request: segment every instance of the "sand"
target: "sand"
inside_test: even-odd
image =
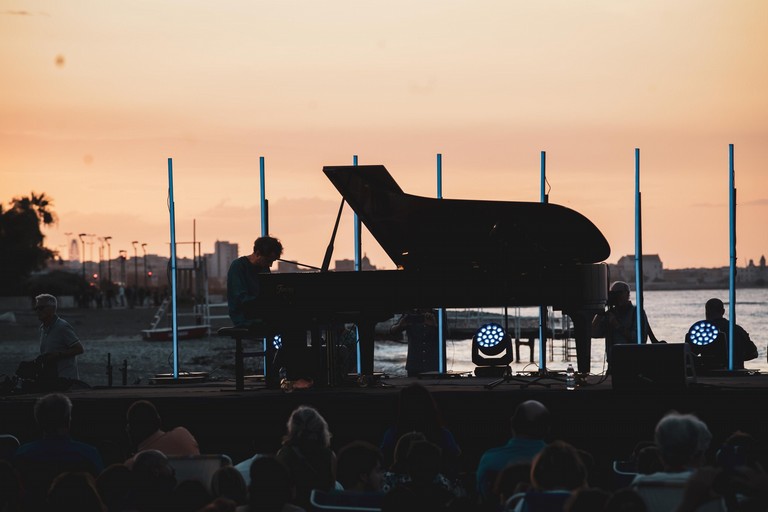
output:
[[[121,367],[127,362],[127,384],[148,384],[149,379],[160,373],[169,373],[173,371],[173,342],[148,342],[141,339],[141,330],[149,328],[155,313],[155,308],[138,308],[133,309],[63,309],[59,311],[60,316],[72,324],[85,347],[85,353],[78,357],[78,364],[81,380],[93,386],[108,385],[107,366],[109,356],[113,369],[113,384],[122,385]],[[231,340],[214,336],[196,340],[184,340],[179,343],[179,371],[207,371],[212,379],[228,379],[234,377],[234,344]],[[14,374],[19,362],[34,359],[39,353],[39,323],[34,313],[30,312],[15,312],[16,324],[0,324],[0,377]],[[255,359],[247,371],[257,371]]]

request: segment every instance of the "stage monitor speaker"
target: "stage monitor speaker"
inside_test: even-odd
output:
[[[690,383],[695,383],[696,377],[693,365],[693,358],[688,345],[684,343],[670,343],[668,344],[619,344],[613,346],[611,367],[612,377],[612,385],[614,390],[663,390],[667,391],[685,389]]]

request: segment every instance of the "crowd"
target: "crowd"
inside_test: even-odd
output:
[[[734,432],[708,461],[713,438],[707,425],[694,415],[671,411],[658,420],[653,441],[640,442],[618,476],[624,479],[610,490],[591,486],[592,456],[563,441],[550,439],[552,416],[544,403],[532,400],[519,403],[511,419],[511,436],[504,446],[488,447],[469,479],[459,463],[462,448],[444,423],[429,391],[417,383],[400,390],[398,411],[378,446],[364,441],[354,441],[333,451],[329,426],[318,409],[302,404],[290,414],[280,449],[274,454],[258,453],[236,464],[221,464],[203,480],[178,478],[175,462],[180,456],[203,457],[193,433],[181,426],[164,431],[161,416],[151,401],[139,400],[126,410],[126,432],[131,445],[129,458],[104,466],[116,456],[76,439],[69,426],[74,410],[67,395],[56,393],[43,396],[34,404],[34,414],[43,438],[0,452],[0,511],[52,511],[111,512],[132,511],[227,512],[344,510],[421,511],[623,511],[768,511],[768,475],[763,468],[764,453],[758,440],[745,432]]]

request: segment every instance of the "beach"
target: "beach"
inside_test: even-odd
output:
[[[141,330],[149,328],[155,313],[155,308],[117,309],[60,309],[60,315],[71,323],[82,340],[87,351],[77,358],[81,379],[93,387],[107,385],[107,363],[111,359],[114,386],[122,383],[121,367],[127,363],[126,384],[146,384],[158,374],[173,372],[173,344],[169,342],[148,342],[141,339]],[[691,290],[687,291],[650,291],[645,293],[645,308],[656,336],[671,343],[681,343],[688,327],[703,316],[703,304],[710,297],[727,298],[727,290]],[[234,341],[214,335],[206,338],[180,341],[178,346],[179,372],[207,372],[212,380],[234,379]],[[13,375],[20,361],[35,359],[39,352],[39,327],[36,314],[29,312],[15,312],[16,324],[0,324],[0,375]],[[767,373],[766,339],[762,332],[768,332],[768,289],[747,289],[739,292],[737,323],[749,331],[758,348],[759,358],[746,363],[745,367]],[[403,376],[407,345],[403,342],[377,340],[375,351],[375,371],[395,377]],[[446,371],[472,373],[474,366],[471,361],[471,339],[446,341]],[[569,362],[562,340],[549,340],[545,364],[548,370],[563,371]],[[539,363],[538,347],[531,364],[528,347],[520,346],[520,359],[510,364],[514,372],[537,371]],[[593,339],[591,354],[591,374],[600,374],[605,370],[604,355],[604,339]],[[260,359],[245,359],[246,373],[261,373]],[[521,308],[520,313],[526,319],[535,313],[535,308]],[[212,331],[229,324],[227,320],[219,320],[212,324]],[[570,360],[575,366],[575,352],[571,351]],[[180,318],[179,323],[184,326],[189,318]],[[511,318],[510,329],[514,326]]]

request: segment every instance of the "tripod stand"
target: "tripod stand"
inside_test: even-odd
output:
[[[504,373],[501,378],[485,385],[485,389],[493,389],[503,383],[518,383],[522,388],[526,388],[531,385],[539,385],[548,387],[552,384],[545,384],[538,382],[544,377],[540,376],[530,380],[520,377],[512,376],[511,366],[507,366],[504,371]]]

